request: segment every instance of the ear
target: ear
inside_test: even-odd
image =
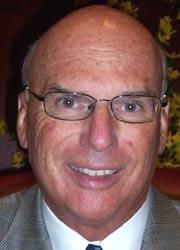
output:
[[[169,106],[169,102],[165,108],[164,106],[161,110],[160,119],[160,141],[159,150],[159,154],[162,154],[165,148],[165,146],[168,134],[168,122]]]
[[[23,148],[27,148],[27,101],[28,101],[24,91],[20,93],[18,97],[18,109],[17,126],[17,134],[20,144]]]

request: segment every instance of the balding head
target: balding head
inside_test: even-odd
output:
[[[91,58],[95,54],[98,60],[94,65],[95,68],[97,64],[101,64],[106,71],[108,66],[106,63],[106,53],[110,58],[112,67],[117,67],[117,62],[113,58],[113,53],[115,54],[120,64],[127,63],[127,57],[125,60],[125,54],[133,60],[135,64],[141,64],[145,63],[141,59],[141,55],[144,54],[144,61],[147,58],[152,57],[156,65],[155,66],[161,72],[162,64],[158,46],[149,32],[137,21],[133,18],[119,11],[106,6],[91,6],[75,11],[58,22],[50,29],[33,45],[31,50],[25,61],[23,72],[23,82],[41,82],[41,76],[38,72],[42,72],[43,77],[47,72],[49,67],[53,64],[71,61],[73,56],[72,54],[77,52],[76,63],[82,64],[81,60],[82,56],[92,67]],[[158,75],[157,77],[163,77]]]

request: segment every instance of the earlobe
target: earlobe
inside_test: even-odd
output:
[[[27,124],[26,120],[27,118],[27,102],[26,97],[24,92],[23,92],[19,94],[18,99],[18,109],[17,126],[17,134],[20,144],[23,148],[27,148]]]
[[[168,102],[167,106],[162,108],[161,112],[160,116],[161,114],[160,121],[160,139],[159,150],[159,154],[162,154],[165,148],[167,138],[168,134],[168,120],[169,108],[169,104]]]

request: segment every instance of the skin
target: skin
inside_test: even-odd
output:
[[[107,107],[107,102],[98,103],[92,115],[83,121],[64,121],[51,118],[45,113],[42,103],[38,101],[31,95],[26,99],[23,92],[19,96],[19,112],[17,124],[17,130],[20,142],[23,147],[28,149],[30,161],[45,200],[56,216],[87,239],[92,240],[102,240],[126,221],[139,209],[146,197],[153,174],[158,153],[163,151],[167,130],[167,108],[162,108],[159,116],[152,122],[141,124],[130,124],[118,121]],[[144,93],[160,97],[162,78],[162,68],[159,50],[152,37],[146,29],[134,19],[122,13],[103,6],[94,6],[81,9],[66,17],[45,33],[37,43],[29,63],[28,80],[31,90],[42,96],[54,87],[66,89],[70,91],[81,92],[91,95],[98,99],[110,99],[117,95],[137,93]],[[82,174],[78,174],[69,167],[73,165],[93,169],[118,169],[119,173],[106,177],[90,177]]]

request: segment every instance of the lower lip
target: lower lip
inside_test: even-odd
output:
[[[71,176],[74,182],[76,183],[80,186],[84,188],[91,189],[101,189],[108,188],[116,183],[119,179],[121,171],[120,170],[117,172],[111,175],[101,176],[90,176],[74,170],[71,168],[70,167],[71,172]]]

